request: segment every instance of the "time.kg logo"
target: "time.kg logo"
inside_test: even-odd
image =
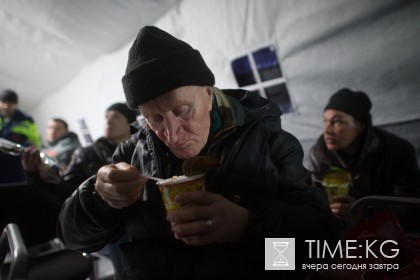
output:
[[[265,270],[295,270],[295,238],[265,238]]]

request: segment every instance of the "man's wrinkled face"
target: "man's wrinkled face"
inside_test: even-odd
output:
[[[210,112],[212,108],[212,91],[211,87],[194,86],[185,86],[170,91],[147,102],[139,106],[141,112],[150,128],[166,145],[174,154],[178,159],[186,159],[198,155],[207,143],[211,123],[210,118]]]
[[[351,149],[352,144],[357,140],[360,134],[364,131],[365,125],[360,122],[350,115],[341,111],[332,109],[329,109],[324,112],[323,116],[324,122],[324,131],[323,136],[328,150],[341,150],[345,151]]]

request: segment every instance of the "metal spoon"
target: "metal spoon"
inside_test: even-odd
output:
[[[147,175],[142,174],[140,175],[148,179],[153,180],[158,182],[161,181],[165,180],[165,179],[160,178]],[[142,199],[143,201],[147,201],[148,199],[147,189],[145,185],[145,187],[143,191]]]
[[[160,178],[147,175],[142,174],[140,175],[148,179],[153,180],[158,182],[161,181],[166,180],[161,178]]]

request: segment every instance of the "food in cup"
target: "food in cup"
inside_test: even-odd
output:
[[[180,208],[180,205],[174,201],[175,196],[182,192],[189,191],[205,191],[205,174],[208,169],[219,167],[220,165],[219,161],[210,156],[206,155],[201,155],[193,157],[187,159],[183,162],[182,169],[184,175],[178,176],[174,176],[171,178],[157,182],[157,184],[159,187],[166,210],[169,212]]]
[[[182,192],[195,191],[205,191],[205,173],[196,175],[190,176],[181,175],[183,176],[175,176],[171,178],[162,181],[156,182],[162,195],[162,198],[167,212],[169,212],[180,208],[181,206],[174,200],[177,195]]]
[[[325,173],[323,177],[322,184],[327,195],[329,203],[333,203],[333,197],[337,195],[347,195],[349,191],[350,181],[351,183],[351,177],[350,173],[338,168],[332,168]]]

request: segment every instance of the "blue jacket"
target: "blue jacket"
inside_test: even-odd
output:
[[[15,110],[14,114],[8,119],[1,115],[0,116],[0,137],[24,146],[34,145],[39,148],[41,143],[36,124],[35,124],[31,116],[25,114],[19,110]],[[7,183],[24,182],[27,178],[21,164],[20,156],[13,156],[0,153],[0,183]]]

